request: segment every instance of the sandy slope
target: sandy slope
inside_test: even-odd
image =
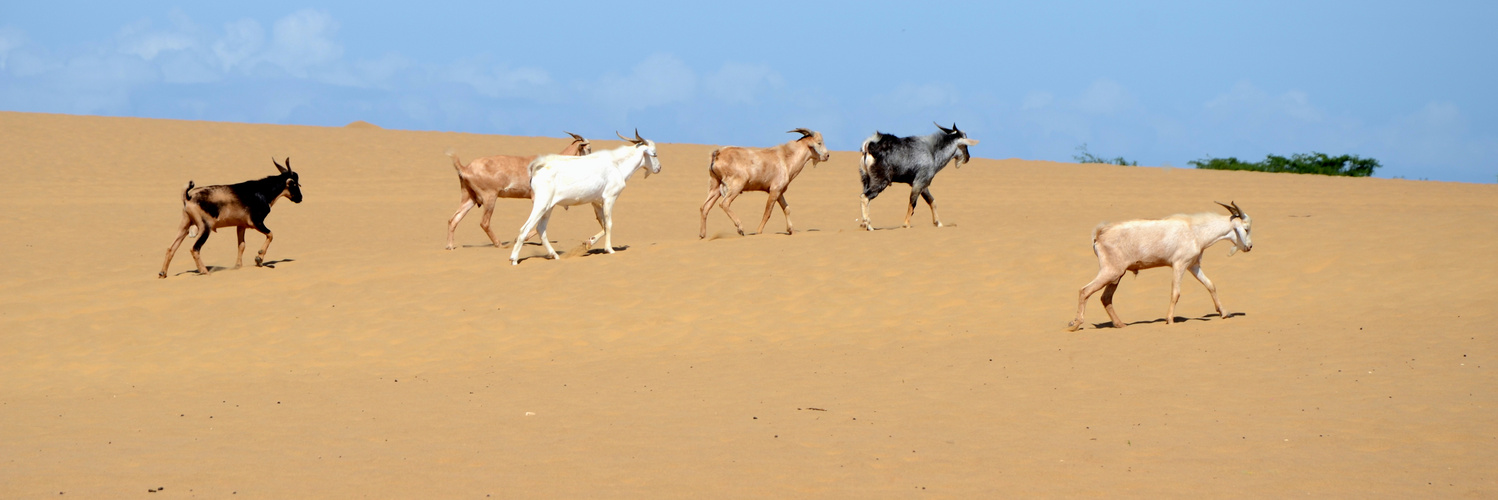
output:
[[[0,498],[122,497],[165,486],[158,496],[461,498],[501,497],[742,498],[791,497],[972,498],[1009,496],[1498,497],[1498,342],[1498,186],[990,160],[944,171],[932,188],[948,228],[932,228],[923,204],[911,229],[857,231],[858,181],[852,152],[803,173],[787,195],[799,233],[788,237],[778,210],[765,234],[739,238],[722,212],[712,213],[709,241],[695,238],[709,146],[661,145],[662,174],[633,178],[616,211],[616,254],[533,258],[512,268],[470,219],[462,224],[457,251],[443,251],[445,222],[457,205],[457,183],[442,150],[451,146],[463,157],[560,151],[564,139],[0,113]],[[1226,258],[1226,245],[1212,248],[1203,265],[1238,318],[1217,319],[1201,286],[1188,279],[1177,313],[1190,321],[1164,325],[1169,273],[1158,270],[1126,278],[1116,301],[1130,328],[1065,332],[1078,289],[1097,270],[1087,239],[1098,221],[1215,209],[1212,200],[1235,200],[1255,219],[1255,251]],[[289,155],[304,182],[305,203],[280,202],[271,216],[273,269],[233,268],[233,231],[214,234],[203,254],[216,273],[197,277],[184,250],[165,281],[155,277],[179,216],[182,185],[235,182],[274,173],[269,157]],[[553,240],[566,252],[597,229],[588,210],[570,210],[554,217]],[[907,190],[900,184],[875,201],[877,226],[898,226]],[[522,222],[528,201],[502,201],[494,223],[507,242]],[[764,195],[750,193],[735,205],[743,218],[757,221]],[[981,149],[1004,144],[1004,137],[982,137]],[[1094,298],[1088,320],[1107,321]]]

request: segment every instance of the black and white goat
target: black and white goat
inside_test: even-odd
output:
[[[978,140],[968,138],[955,124],[949,129],[936,124],[940,132],[925,136],[899,137],[878,132],[864,141],[861,148],[860,175],[863,187],[861,225],[868,230],[873,230],[868,211],[869,203],[893,182],[910,184],[912,188],[904,222],[907,229],[918,198],[924,198],[932,212],[933,224],[938,227],[942,226],[934,206],[934,199],[928,188],[935,174],[955,159],[958,166],[969,161],[968,146],[979,144]]]
[[[262,266],[267,249],[273,238],[272,232],[263,224],[273,204],[283,196],[295,203],[302,201],[298,174],[291,170],[289,156],[284,166],[272,159],[280,174],[261,179],[226,185],[215,185],[196,188],[190,180],[183,192],[183,215],[178,236],[167,251],[159,278],[166,278],[168,268],[176,250],[188,235],[191,228],[197,228],[198,237],[190,252],[201,276],[210,273],[200,258],[200,250],[206,241],[210,232],[222,227],[236,226],[238,238],[238,255],[235,266],[240,268],[245,247],[245,229],[252,227],[266,236],[266,241],[255,258],[256,266]]]

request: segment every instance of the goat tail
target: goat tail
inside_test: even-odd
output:
[[[709,186],[710,190],[716,188],[720,197],[725,196],[727,190],[726,183],[722,182],[722,174],[715,169],[721,150],[722,149],[714,149],[711,153],[711,158],[708,166],[709,180]]]
[[[183,192],[183,200],[184,204],[191,199],[190,192],[195,186],[194,182],[191,179],[186,185]]]
[[[1100,235],[1109,224],[1107,220],[1096,225],[1092,232],[1092,246],[1095,256],[1101,257],[1100,255],[1097,242]]]
[[[452,159],[454,168],[461,174],[463,169],[465,166],[460,160],[456,154],[453,148],[450,147],[445,150],[444,154]]]
[[[530,162],[527,166],[527,171],[532,178],[534,179],[536,173],[540,168],[544,167],[546,162],[552,155],[539,155]]]

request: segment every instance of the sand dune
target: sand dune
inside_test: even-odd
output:
[[[582,255],[577,246],[597,229],[589,210],[557,211],[551,232],[563,259],[530,258],[513,268],[468,216],[454,251],[444,251],[445,223],[458,205],[457,183],[445,148],[470,156],[555,152],[568,140],[386,130],[371,125],[329,128],[0,113],[0,421],[0,497],[164,495],[287,498],[623,497],[666,498],[1135,496],[1140,497],[1492,497],[1498,494],[1498,342],[1498,186],[981,159],[941,174],[931,188],[950,227],[932,228],[923,204],[909,229],[859,231],[856,153],[834,151],[832,161],[806,170],[787,193],[798,234],[787,236],[778,209],[763,235],[738,236],[724,214],[713,212],[707,241],[696,237],[709,146],[661,144],[662,174],[632,179],[616,210],[616,255]],[[1203,264],[1235,318],[1217,319],[1205,290],[1188,278],[1177,313],[1189,320],[1167,327],[1168,271],[1126,277],[1115,300],[1129,328],[1065,332],[1078,290],[1097,270],[1087,239],[1098,221],[1215,210],[1214,200],[1235,201],[1254,217],[1254,252],[1227,257],[1227,244],[1211,248]],[[234,268],[234,231],[213,234],[203,252],[214,274],[198,277],[184,249],[163,281],[155,277],[180,215],[182,185],[231,183],[273,174],[271,157],[291,157],[303,183],[304,203],[278,202],[270,218],[272,268]],[[874,202],[875,226],[897,227],[908,191],[897,184]],[[513,240],[530,202],[502,199],[493,223],[504,240]],[[752,228],[765,199],[749,192],[734,207]],[[974,155],[1002,149],[1005,137],[981,137]],[[1088,321],[1108,321],[1094,297]],[[619,144],[594,136],[596,149]]]

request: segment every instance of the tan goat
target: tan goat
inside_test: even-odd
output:
[[[713,151],[709,168],[710,180],[708,196],[701,208],[700,238],[705,238],[708,215],[715,201],[732,220],[741,236],[745,234],[741,221],[730,209],[730,205],[744,191],[763,191],[768,193],[766,208],[756,232],[762,233],[777,201],[786,219],[787,233],[794,233],[784,192],[809,161],[814,165],[831,159],[821,134],[803,127],[787,132],[803,134],[801,138],[770,148],[725,147]]]
[[[537,156],[512,156],[500,155],[478,158],[464,165],[450,149],[446,154],[451,158],[460,180],[461,203],[448,225],[446,250],[454,250],[454,235],[457,225],[475,205],[482,206],[484,210],[480,225],[496,247],[503,247],[489,225],[498,198],[527,199],[533,198],[528,166]],[[581,156],[592,153],[591,142],[576,134],[565,132],[575,139],[559,155]],[[533,231],[526,239],[537,236]]]

